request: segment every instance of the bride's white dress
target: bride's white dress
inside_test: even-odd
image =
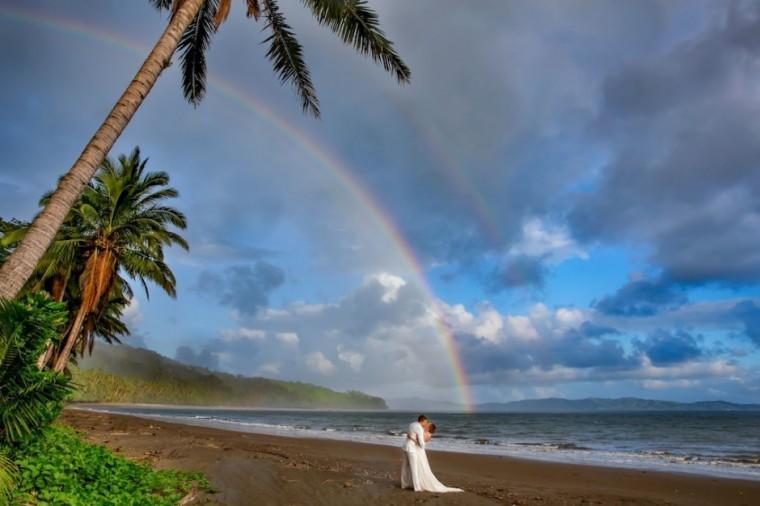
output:
[[[419,445],[414,441],[408,438],[404,445],[404,452],[402,464],[401,481],[402,488],[407,489],[413,489],[417,492],[422,491],[441,493],[456,492],[463,492],[463,489],[448,487],[442,484],[435,476],[431,470],[425,450],[423,441],[422,445]],[[417,431],[416,426],[412,431],[421,437],[422,433]]]

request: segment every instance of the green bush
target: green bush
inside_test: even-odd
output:
[[[51,426],[33,441],[24,444],[15,452],[14,460],[18,469],[18,481],[13,500],[18,504],[75,506],[106,505],[176,505],[194,487],[203,490],[210,490],[209,484],[200,473],[191,473],[172,470],[152,470],[149,465],[130,461],[113,454],[105,448],[82,441],[72,429],[58,426]]]
[[[45,427],[58,416],[71,389],[68,379],[51,371],[38,369],[37,360],[45,351],[49,343],[57,341],[66,322],[66,313],[64,305],[53,301],[41,294],[33,294],[14,301],[0,301],[0,445],[9,445],[23,440]]]

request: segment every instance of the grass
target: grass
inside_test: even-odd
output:
[[[16,504],[76,506],[105,505],[150,505],[163,506],[176,505],[193,489],[210,491],[211,487],[202,474],[171,470],[154,470],[147,464],[130,461],[115,455],[105,448],[85,442],[70,427],[50,426],[38,437],[18,448],[14,453],[14,461],[18,469],[17,483],[13,498]]]

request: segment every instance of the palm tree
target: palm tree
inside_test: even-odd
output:
[[[60,180],[58,186],[34,221],[22,242],[0,267],[0,299],[10,299],[18,294],[51,243],[71,208],[141,104],[178,48],[181,52],[184,96],[193,104],[198,104],[205,93],[206,51],[213,35],[229,14],[231,0],[149,0],[152,5],[160,10],[171,8],[170,22],[134,78],[69,171]],[[345,42],[361,53],[369,56],[394,75],[401,84],[409,81],[410,71],[379,27],[378,17],[364,0],[301,0],[321,25],[327,26]],[[270,34],[265,41],[270,45],[267,54],[280,80],[294,85],[304,110],[318,116],[319,109],[315,91],[302,55],[302,48],[275,0],[246,0],[247,16],[258,20],[263,16]]]
[[[48,349],[38,364],[43,365],[52,358],[54,371],[60,372],[65,368],[77,343],[81,354],[87,347],[91,350],[96,334],[108,341],[118,340],[118,336],[129,332],[119,318],[132,296],[131,288],[121,273],[140,282],[148,295],[148,281],[156,284],[172,297],[176,295],[174,275],[164,260],[164,247],[176,244],[187,250],[187,242],[171,228],[185,229],[186,218],[174,208],[164,205],[164,201],[178,196],[177,190],[168,187],[169,177],[165,172],[146,172],[147,159],[142,161],[137,147],[129,156],[121,155],[117,162],[106,159],[94,179],[86,188],[64,223],[51,247],[43,257],[31,282],[30,290],[45,288],[59,298],[65,293],[73,318],[59,347]],[[51,197],[47,196],[42,199],[43,204]]]

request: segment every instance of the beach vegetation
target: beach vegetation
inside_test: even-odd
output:
[[[71,428],[54,425],[48,428],[37,438],[17,450],[14,457],[17,479],[12,501],[17,504],[69,506],[114,505],[138,505],[175,506],[192,491],[210,491],[210,485],[201,474],[174,470],[154,470],[148,463],[131,461],[113,454],[106,448],[85,442]]]

